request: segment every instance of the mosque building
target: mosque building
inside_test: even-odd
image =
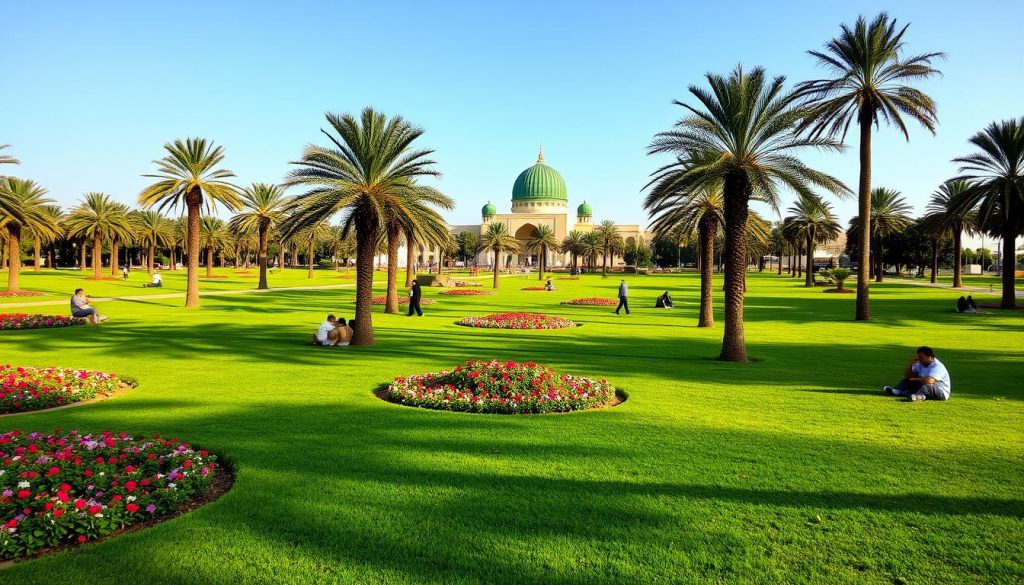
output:
[[[498,222],[507,224],[508,232],[520,241],[521,252],[509,254],[502,262],[502,266],[536,266],[538,262],[538,250],[527,250],[525,244],[540,226],[549,226],[560,243],[570,231],[590,232],[595,228],[592,206],[584,200],[577,206],[575,217],[570,217],[568,193],[565,181],[558,171],[546,164],[541,149],[536,163],[519,174],[512,186],[511,213],[499,213],[496,205],[489,201],[482,207],[480,224],[450,226],[453,236],[464,231],[479,235],[486,232],[490,224]],[[648,242],[644,228],[638,225],[615,224],[626,245]],[[570,254],[549,251],[547,261],[551,268],[569,265]],[[436,255],[421,247],[418,262],[436,262]],[[479,265],[492,265],[491,252],[481,252],[476,259]],[[621,257],[615,257],[608,265],[623,265]]]

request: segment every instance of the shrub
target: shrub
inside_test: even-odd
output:
[[[458,325],[480,328],[516,329],[523,330],[544,330],[569,328],[577,325],[569,319],[541,314],[510,312],[493,314],[481,317],[467,317],[457,322]]]
[[[94,398],[98,395],[111,395],[122,382],[113,374],[95,371],[60,368],[37,368],[0,365],[0,414],[5,414],[50,408]]]
[[[452,370],[396,378],[385,392],[385,399],[411,406],[444,410],[483,413],[514,414],[566,412],[611,404],[615,396],[614,388],[606,381],[568,375],[559,375],[549,368],[530,362],[522,363],[493,361],[471,361]]]
[[[841,267],[836,268],[820,270],[819,273],[829,282],[835,284],[836,288],[840,290],[844,289],[844,284],[851,274],[851,270]]]
[[[76,431],[57,431],[49,435],[11,430],[0,435],[0,456],[4,473],[0,478],[0,559],[11,559],[31,554],[42,549],[89,541],[136,523],[176,511],[183,504],[206,493],[215,469],[215,458],[204,451],[198,451],[177,439],[133,438],[125,433],[80,434]]]
[[[71,326],[83,324],[84,320],[71,317],[63,316],[35,314],[15,313],[0,314],[0,330],[36,329],[41,328],[53,328]]]

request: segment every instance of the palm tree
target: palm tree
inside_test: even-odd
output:
[[[728,77],[706,74],[711,92],[693,85],[688,89],[701,105],[697,107],[675,101],[688,111],[688,116],[678,121],[672,130],[659,133],[649,147],[651,153],[674,153],[680,166],[686,169],[676,180],[677,190],[694,193],[710,185],[721,184],[723,189],[725,228],[725,328],[720,359],[730,361],[747,361],[743,322],[743,285],[746,269],[748,204],[751,199],[766,201],[777,210],[779,182],[799,193],[810,194],[812,184],[841,195],[849,190],[838,179],[804,165],[793,153],[808,147],[837,151],[842,149],[841,144],[829,137],[801,137],[795,132],[797,123],[809,114],[798,93],[784,90],[784,76],[769,80],[761,67],[747,73],[738,65]]]
[[[333,228],[329,225],[326,220],[310,225],[295,233],[294,240],[297,248],[305,251],[308,265],[307,278],[312,279],[314,276],[314,264],[315,248],[322,243],[330,241],[335,235]]]
[[[719,227],[724,221],[721,185],[708,185],[694,192],[678,191],[675,182],[686,174],[687,168],[672,164],[656,171],[650,185],[654,186],[644,201],[644,207],[652,219],[651,228],[655,237],[673,238],[675,233],[689,240],[696,232],[701,286],[698,327],[713,327],[713,291],[714,245]]]
[[[581,242],[581,253],[586,261],[588,266],[588,270],[593,271],[596,266],[597,257],[602,252],[602,241],[599,233],[595,231],[591,231],[584,234],[584,237]]]
[[[559,251],[559,245],[554,231],[550,225],[539,225],[525,243],[526,250],[537,251],[539,256],[538,269],[539,267],[538,279],[543,281],[545,272],[547,269],[547,253],[550,250],[556,253]]]
[[[947,180],[934,192],[926,209],[929,222],[942,234],[948,234],[952,236],[954,249],[953,258],[953,288],[962,288],[962,258],[963,254],[962,237],[964,230],[973,235],[976,227],[976,214],[968,210],[956,209],[953,204],[959,196],[968,190],[971,185],[967,180]],[[933,274],[932,282],[936,282]]]
[[[92,262],[93,278],[102,279],[102,244],[104,240],[113,241],[114,239],[129,240],[133,230],[125,206],[112,200],[106,193],[90,192],[84,195],[82,201],[68,214],[66,222],[69,237],[82,239],[82,241],[92,240],[93,244]],[[111,265],[117,261],[112,260]]]
[[[168,155],[154,162],[157,166],[157,173],[142,176],[160,180],[141,191],[138,197],[139,204],[147,208],[157,205],[162,209],[167,206],[176,207],[183,202],[187,210],[187,278],[186,307],[199,307],[198,273],[200,240],[200,217],[204,205],[210,210],[215,209],[218,201],[234,212],[242,206],[237,187],[225,180],[235,176],[229,169],[217,168],[224,159],[223,149],[202,138],[189,138],[184,142],[180,140],[163,145]]]
[[[841,24],[841,34],[827,43],[822,51],[808,51],[820,64],[832,73],[834,77],[804,82],[798,86],[801,94],[815,100],[815,105],[805,118],[804,126],[812,136],[838,136],[844,139],[851,124],[856,120],[860,134],[859,156],[860,164],[858,195],[860,220],[870,225],[871,201],[871,130],[881,121],[896,126],[909,141],[909,136],[904,117],[914,120],[934,134],[937,121],[936,105],[930,97],[918,89],[906,84],[923,80],[941,73],[931,65],[933,61],[945,57],[941,52],[927,53],[906,58],[901,55],[905,44],[904,37],[909,25],[898,28],[896,20],[881,12],[870,24],[862,17],[858,18],[853,28]],[[870,320],[869,289],[870,233],[861,233],[856,310],[856,320]]]
[[[110,260],[110,273],[111,277],[117,277],[119,270],[119,244],[123,242],[127,244],[131,243],[135,235],[131,220],[130,211],[128,207],[121,203],[116,202],[112,205],[118,206],[120,214],[124,219],[124,224],[128,228],[125,230],[112,230],[109,235],[111,253]]]
[[[0,154],[0,164],[20,164],[20,161],[16,158],[12,156],[8,155]],[[7,149],[10,145],[8,144],[0,144],[0,150]]]
[[[912,208],[898,191],[882,187],[872,189],[871,195],[870,220],[870,229],[869,240],[873,240],[872,255],[868,260],[874,259],[868,265],[874,267],[875,282],[883,282],[884,251],[882,247],[882,240],[892,234],[907,229],[914,223],[910,215]],[[860,216],[851,219],[850,224],[853,232],[862,242]]]
[[[176,251],[179,247],[184,251],[187,247],[187,217],[181,216],[172,221],[172,237],[170,243],[169,255],[170,267],[171,270],[177,270],[178,258],[176,258]]]
[[[214,262],[214,255],[230,245],[231,241],[231,233],[226,223],[222,220],[213,216],[205,216],[201,218],[199,232],[201,248],[205,249],[207,257],[206,264],[206,278],[211,278],[213,275],[212,270]]]
[[[816,245],[835,239],[843,229],[832,211],[832,206],[819,197],[812,195],[801,195],[788,210],[790,214],[784,221],[790,228],[790,233],[803,238],[807,251],[805,267],[805,287],[815,287],[813,256]]]
[[[979,151],[953,160],[960,165],[960,175],[957,179],[972,182],[968,188],[953,199],[951,209],[958,213],[977,208],[977,228],[1002,239],[1002,251],[1001,268],[1002,288],[1001,309],[1011,309],[1015,307],[1015,297],[1016,237],[1024,231],[1024,117],[992,123],[984,130],[974,135],[969,141]]]
[[[48,267],[55,268],[55,254],[53,254],[52,246],[58,240],[62,238],[65,230],[63,225],[64,217],[64,213],[60,206],[56,205],[44,205],[43,212],[49,217],[48,226],[41,229],[29,229],[34,241],[34,266],[33,270],[37,272],[41,270],[41,249],[44,244],[50,248]],[[51,228],[56,225],[56,230]]]
[[[402,235],[421,231],[426,233],[425,240],[440,243],[449,232],[446,223],[432,206],[449,210],[454,208],[454,202],[438,190],[415,184],[413,189],[402,194],[400,198],[401,204],[390,206],[385,217],[385,232],[387,240],[387,283],[385,313],[399,313],[397,288],[398,258]]]
[[[601,242],[602,256],[602,271],[603,277],[607,277],[608,260],[616,254],[622,253],[625,247],[625,243],[613,220],[604,220],[593,230],[598,236]]]
[[[782,276],[782,258],[786,255],[789,248],[789,240],[784,233],[782,227],[782,223],[777,222],[772,228],[770,237],[771,241],[771,248],[776,255],[777,259],[777,274]]]
[[[373,282],[373,259],[382,225],[386,219],[400,214],[394,208],[414,199],[419,186],[414,183],[418,177],[439,176],[430,159],[431,150],[415,149],[413,144],[424,132],[399,116],[390,118],[367,107],[358,118],[349,114],[325,114],[334,133],[322,130],[332,145],[327,147],[307,146],[300,161],[293,162],[300,167],[289,173],[288,184],[310,186],[310,191],[297,197],[292,206],[294,212],[283,231],[288,236],[310,225],[342,213],[345,235],[354,228],[357,242],[356,324],[352,345],[371,345],[375,343],[372,325],[371,303]]]
[[[6,230],[9,262],[7,290],[13,293],[20,292],[19,279],[21,264],[21,238],[24,231],[56,237],[59,228],[56,222],[46,209],[51,200],[44,197],[46,193],[45,189],[31,180],[3,177],[0,181],[0,190],[8,195],[11,204],[0,208],[0,225]],[[36,265],[39,262],[37,245]]]
[[[253,183],[250,187],[242,191],[241,199],[244,210],[232,218],[230,222],[231,227],[236,230],[254,230],[258,232],[259,245],[258,260],[260,274],[257,289],[268,289],[267,272],[267,254],[270,229],[285,219],[284,209],[286,202],[283,189],[279,185],[260,183]]]
[[[517,239],[509,233],[508,227],[505,223],[493,222],[488,225],[487,231],[481,237],[479,245],[480,249],[493,253],[493,263],[494,269],[493,284],[493,288],[499,288],[499,271],[501,263],[501,258],[504,254],[520,251],[520,245]]]
[[[174,226],[173,222],[155,210],[134,211],[131,216],[135,231],[136,241],[139,245],[146,248],[147,270],[151,276],[154,271],[156,249],[170,246],[174,238]]]
[[[583,241],[586,233],[577,230],[571,230],[561,242],[560,247],[563,252],[570,254],[571,259],[570,264],[572,273],[576,273],[578,266],[578,258],[583,252]]]

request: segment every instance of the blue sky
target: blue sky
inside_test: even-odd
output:
[[[893,128],[883,128],[875,137],[874,183],[898,189],[921,211],[934,187],[957,171],[949,159],[969,151],[966,139],[993,120],[1024,115],[1024,37],[1019,31],[1024,5],[1018,2],[746,2],[697,4],[688,2],[567,3],[522,1],[498,5],[487,2],[348,3],[344,2],[123,2],[16,2],[0,7],[5,24],[0,43],[4,56],[0,81],[0,138],[24,164],[4,171],[39,181],[63,204],[70,205],[86,191],[103,191],[132,204],[164,142],[197,134],[226,147],[226,166],[237,173],[239,184],[281,180],[305,143],[319,141],[324,111],[356,112],[366,105],[405,116],[426,129],[422,144],[434,149],[443,178],[437,185],[458,201],[451,223],[477,223],[481,205],[490,199],[506,212],[515,175],[535,161],[538,144],[543,142],[546,160],[564,175],[573,207],[584,198],[594,205],[595,218],[646,224],[640,194],[650,172],[664,161],[644,153],[650,139],[682,115],[671,99],[686,99],[688,84],[702,84],[705,71],[726,73],[737,63],[761,66],[794,82],[822,75],[805,51],[819,47],[860,12],[872,16],[882,9],[910,24],[907,52],[945,51],[944,76],[922,85],[938,102],[940,121],[937,137],[915,127],[908,144]],[[856,151],[840,155],[807,154],[805,160],[856,185]],[[844,223],[855,210],[854,202],[836,203]]]

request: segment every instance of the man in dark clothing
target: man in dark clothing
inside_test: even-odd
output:
[[[412,316],[414,312],[419,316],[423,315],[420,304],[421,300],[421,288],[418,282],[414,281],[409,292],[409,307],[408,316]]]
[[[628,305],[628,286],[624,280],[621,280],[618,293],[619,303],[615,313],[619,314],[620,310],[624,308],[628,316],[630,312]]]

